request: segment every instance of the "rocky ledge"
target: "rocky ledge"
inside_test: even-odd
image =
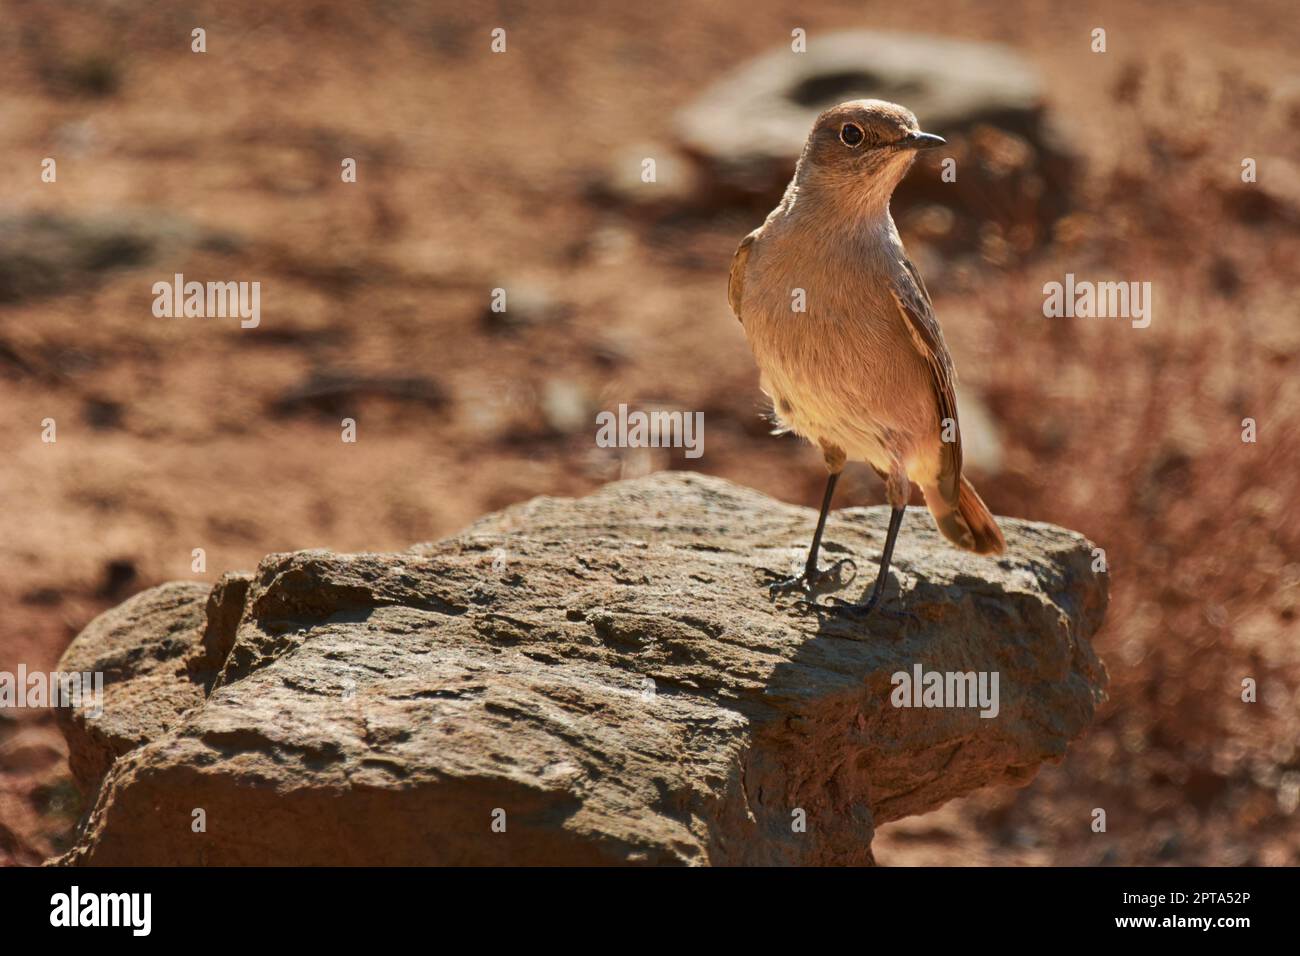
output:
[[[1022,785],[1086,730],[1104,696],[1105,673],[1088,642],[1104,618],[1108,587],[1083,536],[1053,526],[1003,518],[1008,554],[993,560],[958,552],[942,541],[919,509],[907,515],[886,598],[906,615],[857,621],[801,612],[785,600],[770,602],[765,584],[801,562],[815,515],[716,478],[681,472],[609,485],[583,500],[540,498],[486,517],[456,537],[391,554],[269,554],[254,573],[227,574],[218,584],[170,583],[145,591],[92,621],[66,651],[60,669],[105,673],[102,713],[62,711],[73,771],[93,805],[62,864],[870,864],[874,828],[988,785]],[[852,555],[863,570],[841,593],[855,599],[868,588],[884,537],[885,508],[839,510],[829,521],[827,559]]]

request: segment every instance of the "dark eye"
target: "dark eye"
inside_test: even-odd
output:
[[[839,138],[845,145],[854,148],[858,146],[864,141],[865,136],[863,128],[853,123],[847,123],[841,127]]]

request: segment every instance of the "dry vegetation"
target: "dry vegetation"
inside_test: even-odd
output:
[[[156,10],[96,2],[68,8],[7,0],[0,2],[4,216],[46,211],[93,225],[55,242],[53,256],[81,255],[61,273],[24,260],[24,234],[0,234],[0,491],[6,503],[0,550],[0,670],[48,667],[91,616],[152,583],[191,576],[191,548],[207,549],[207,579],[296,547],[388,550],[453,532],[481,513],[538,494],[580,494],[621,473],[686,464],[668,455],[615,460],[591,443],[593,409],[654,401],[706,412],[706,455],[693,466],[811,505],[821,489],[817,454],[765,432],[751,359],[723,294],[731,250],[757,220],[752,209],[647,222],[591,197],[590,181],[627,145],[670,136],[672,112],[722,71],[789,35],[787,4],[637,5],[595,13],[588,4],[466,5],[212,2]],[[1093,733],[1025,790],[988,792],[885,830],[876,849],[881,862],[1300,864],[1300,515],[1300,318],[1295,304],[1299,90],[1291,61],[1297,32],[1287,3],[1259,2],[1222,11],[1167,2],[1136,6],[917,2],[898,7],[828,2],[800,19],[809,32],[867,25],[1010,42],[1043,71],[1049,102],[1087,162],[1073,212],[1029,255],[1008,255],[997,234],[929,281],[963,380],[982,394],[1004,434],[1004,470],[977,483],[994,511],[1072,526],[1107,549],[1113,606],[1098,648],[1112,675],[1111,700]],[[38,715],[0,721],[0,859],[32,864],[63,844],[78,812],[56,731]],[[262,281],[263,328],[152,319],[150,285],[180,270],[191,278]],[[1042,285],[1066,274],[1153,282],[1153,325],[1042,318]],[[533,290],[532,322],[501,328],[486,320],[487,290],[504,282]],[[881,502],[881,489],[865,468],[841,485],[843,505]],[[484,56],[488,29],[509,26],[512,54]],[[128,212],[151,222],[142,245],[114,230]],[[1240,184],[1241,157],[1256,157],[1267,191]],[[1095,24],[1109,29],[1111,53],[1089,54],[1085,37]],[[357,446],[338,442],[341,414],[361,423]],[[339,157],[359,159],[360,182],[338,182]],[[209,54],[187,51],[191,26],[208,28]],[[58,184],[39,183],[41,157],[59,157]],[[57,419],[58,444],[40,444],[39,422]],[[1242,678],[1258,680],[1260,703],[1240,702]],[[1108,810],[1108,833],[1089,831],[1094,806]],[[1242,418],[1258,420],[1258,443],[1241,442]]]

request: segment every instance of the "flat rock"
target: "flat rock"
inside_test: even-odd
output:
[[[1086,729],[1104,696],[1105,672],[1088,644],[1106,607],[1106,575],[1092,572],[1092,546],[1078,534],[1043,524],[1001,518],[1009,553],[996,561],[958,552],[942,542],[924,511],[909,510],[886,600],[911,615],[850,621],[769,601],[765,583],[800,562],[815,515],[719,479],[688,473],[658,473],[576,500],[541,498],[484,518],[456,537],[393,554],[292,553],[268,555],[252,576],[228,576],[214,589],[173,583],[145,592],[94,620],[66,652],[63,669],[103,665],[108,684],[101,718],[74,713],[63,722],[81,784],[98,795],[65,864],[870,864],[873,829],[989,784],[1023,784]],[[998,714],[982,718],[976,707],[894,707],[893,674],[927,671],[998,673]],[[864,570],[843,595],[858,598],[879,555],[888,511],[872,508],[837,511],[829,523],[827,557],[853,556]]]

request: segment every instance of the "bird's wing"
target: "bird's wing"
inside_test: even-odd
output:
[[[946,496],[950,490],[955,499],[962,468],[962,453],[960,433],[957,427],[957,406],[954,388],[956,379],[955,370],[922,278],[913,263],[904,256],[901,260],[902,272],[896,275],[891,290],[905,321],[915,347],[930,368],[935,396],[941,420],[951,418],[954,425],[954,441],[942,443],[941,454],[940,485]]]
[[[749,234],[742,240],[734,255],[730,270],[728,289],[728,299],[732,310],[742,325],[741,306],[745,277],[745,273],[751,249],[756,238],[762,227]]]

